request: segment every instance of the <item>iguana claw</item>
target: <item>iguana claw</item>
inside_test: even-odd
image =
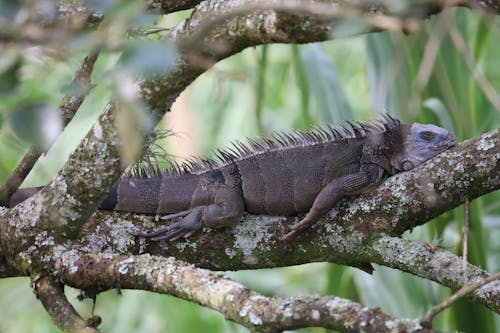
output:
[[[167,226],[152,232],[130,232],[130,234],[136,237],[140,237],[150,239],[154,241],[169,240],[175,240],[182,237],[187,238],[197,231],[202,228],[201,215],[201,209],[199,207],[186,211],[180,212],[175,214],[167,215],[161,218],[166,220],[181,217],[181,219]]]

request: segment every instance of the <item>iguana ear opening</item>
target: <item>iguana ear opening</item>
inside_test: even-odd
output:
[[[403,171],[407,171],[413,169],[415,167],[411,161],[405,160],[401,163],[401,170]]]

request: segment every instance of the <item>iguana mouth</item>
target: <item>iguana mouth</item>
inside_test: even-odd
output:
[[[456,136],[452,133],[450,132],[445,140],[439,144],[433,145],[430,147],[429,148],[434,151],[443,151],[456,145]]]

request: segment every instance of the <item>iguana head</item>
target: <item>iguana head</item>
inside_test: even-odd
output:
[[[401,143],[398,144],[399,148],[391,158],[391,165],[395,170],[395,172],[411,170],[428,160],[455,145],[455,135],[446,129],[430,124],[423,124],[416,123],[412,124],[401,124]]]

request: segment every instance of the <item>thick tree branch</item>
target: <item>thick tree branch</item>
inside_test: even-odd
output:
[[[274,297],[265,297],[218,273],[198,268],[173,258],[165,258],[147,255],[133,256],[119,256],[95,254],[79,254],[72,251],[60,254],[56,267],[59,276],[69,285],[82,289],[99,289],[122,288],[143,289],[171,295],[203,305],[218,311],[228,319],[260,332],[277,332],[304,327],[323,327],[348,332],[395,332],[413,332],[420,328],[419,332],[436,332],[438,331],[422,328],[418,320],[396,319],[376,309],[369,309],[358,303],[332,296],[309,296],[288,298]]]
[[[53,320],[60,329],[67,333],[98,333],[99,331],[93,327],[89,326],[79,315],[67,299],[64,293],[64,286],[47,277],[42,277],[34,282],[34,288],[37,296]]]

